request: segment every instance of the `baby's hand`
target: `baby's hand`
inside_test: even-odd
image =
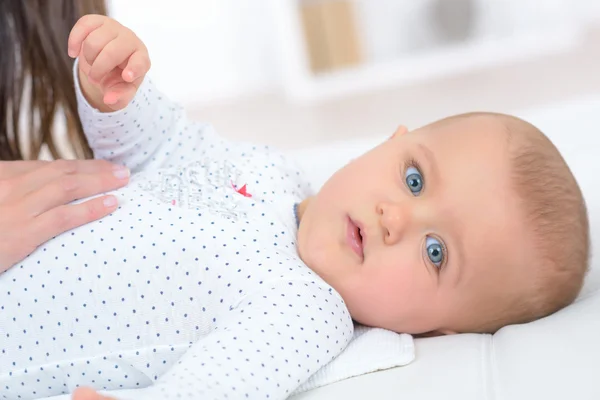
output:
[[[104,112],[115,111],[124,108],[134,97],[146,74],[150,68],[150,61],[147,49],[143,42],[130,30],[111,18],[100,15],[87,15],[79,19],[71,31],[68,42],[68,52],[71,57],[79,57],[79,75],[82,91],[92,106]]]

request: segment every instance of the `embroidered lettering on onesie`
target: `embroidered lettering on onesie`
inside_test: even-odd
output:
[[[236,220],[247,217],[246,213],[240,208],[240,201],[245,197],[253,197],[247,190],[246,183],[239,189],[235,182],[239,181],[242,174],[233,163],[227,160],[215,160],[207,157],[183,166],[151,172],[143,172],[133,177],[138,187],[151,194],[164,203],[183,208],[198,210],[207,210],[215,215],[219,215],[224,218]],[[242,195],[238,196],[236,192]]]

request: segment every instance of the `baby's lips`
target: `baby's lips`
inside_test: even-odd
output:
[[[366,238],[366,233],[364,227],[364,225],[359,221],[354,221],[355,225],[357,226],[359,235],[362,243],[363,249],[364,249],[366,242],[367,236]]]

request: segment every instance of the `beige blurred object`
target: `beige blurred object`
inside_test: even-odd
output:
[[[354,5],[348,1],[327,1],[323,4],[324,10],[324,26],[329,47],[331,68],[335,69],[360,64],[362,61],[359,38],[355,16]]]
[[[312,72],[318,73],[331,71],[361,64],[363,60],[355,16],[354,6],[350,1],[342,0],[316,1],[311,0],[299,2],[305,39]]]
[[[329,66],[328,57],[328,51],[326,42],[322,17],[322,4],[313,2],[303,2],[300,5],[304,37],[309,58],[311,70],[316,73],[322,71],[327,70]]]

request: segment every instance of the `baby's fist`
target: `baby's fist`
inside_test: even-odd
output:
[[[100,15],[87,15],[79,19],[71,31],[68,42],[68,52],[71,57],[79,57],[79,77],[84,94],[93,106],[103,111],[112,111],[122,109],[132,100],[150,67],[150,61],[147,49],[143,42],[130,30],[111,18]]]

